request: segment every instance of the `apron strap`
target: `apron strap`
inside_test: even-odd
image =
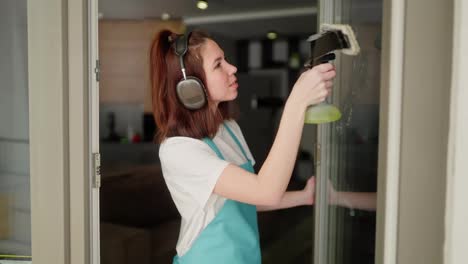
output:
[[[207,138],[203,138],[203,141],[210,146],[211,149],[215,151],[217,155],[220,159],[225,160],[224,156],[222,154],[214,142],[210,138],[206,137]]]
[[[245,151],[237,137],[235,135],[229,127],[229,126],[226,125],[226,123],[223,123],[224,127],[226,128],[228,132],[239,147],[241,150],[243,154],[247,160],[247,161],[251,163],[251,161],[248,157]]]

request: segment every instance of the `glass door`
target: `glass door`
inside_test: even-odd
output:
[[[376,202],[379,122],[381,39],[382,17],[382,1],[332,0],[334,1],[319,1],[319,23],[349,24],[353,29],[361,49],[357,56],[350,56],[337,53],[336,66],[338,74],[333,89],[332,102],[342,110],[342,120],[318,127],[318,141],[317,154],[318,166],[316,222],[315,227],[315,263],[339,264],[374,263],[375,251]]]
[[[29,116],[28,71],[28,45],[27,22],[27,0],[7,0],[0,2],[0,120],[0,248],[0,263],[31,263],[31,235],[30,168]]]

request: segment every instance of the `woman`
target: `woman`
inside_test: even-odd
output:
[[[196,31],[184,36],[179,36],[169,31],[161,31],[152,44],[150,57],[153,103],[153,110],[158,129],[159,154],[164,178],[177,208],[182,218],[180,232],[173,263],[261,263],[256,211],[285,208],[313,203],[313,180],[309,181],[303,191],[293,192],[286,192],[297,154],[304,122],[304,116],[307,106],[319,103],[325,100],[330,91],[335,73],[334,67],[330,64],[319,65],[303,73],[296,82],[289,97],[286,102],[278,131],[270,152],[258,174],[253,171],[254,161],[240,129],[228,110],[230,105],[238,94],[238,86],[235,74],[237,69],[226,60],[223,51],[214,40],[204,33]],[[179,80],[190,79],[187,75],[198,78],[206,100],[196,107],[188,103],[178,91],[184,87]]]

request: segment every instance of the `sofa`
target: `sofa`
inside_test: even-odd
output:
[[[101,243],[101,264],[154,263],[170,263],[175,253],[175,246],[177,241],[180,222],[180,218],[163,179],[159,165],[137,166],[123,173],[109,177],[104,176],[104,169],[100,195]]]
[[[172,263],[173,258],[176,253],[175,248],[177,242],[180,223],[180,218],[163,178],[159,164],[136,166],[130,169],[120,170],[112,175],[104,167],[100,195],[101,235],[101,264],[141,264]],[[312,207],[299,207],[292,209],[258,213],[258,217],[263,259],[263,263],[292,263],[302,256],[308,261],[311,255],[312,244]],[[298,188],[304,184],[299,183]],[[294,189],[294,184],[289,187]]]

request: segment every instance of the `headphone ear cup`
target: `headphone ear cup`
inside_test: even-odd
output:
[[[198,78],[191,76],[187,76],[187,79],[178,82],[176,88],[177,95],[181,103],[188,109],[193,110],[197,110],[202,108],[207,102],[207,98],[205,89],[203,84]]]

